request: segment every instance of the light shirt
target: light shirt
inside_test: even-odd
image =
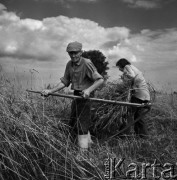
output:
[[[78,63],[74,64],[71,60],[67,63],[64,75],[61,79],[62,83],[64,83],[64,85],[68,87],[71,83],[71,89],[76,90],[82,90],[86,89],[92,85],[95,81],[99,79],[103,79],[103,77],[98,73],[96,68],[91,61],[91,60],[81,57],[80,61]]]
[[[132,80],[132,88],[134,91],[133,96],[142,100],[148,100],[149,102],[150,98],[150,93],[148,87],[148,86],[142,73],[139,69],[132,65],[126,65],[124,68],[123,72],[123,76],[124,76]]]

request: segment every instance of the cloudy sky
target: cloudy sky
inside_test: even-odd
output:
[[[0,0],[0,64],[4,72],[10,76],[14,77],[25,84],[30,85],[32,79],[33,86],[40,88],[49,83],[56,84],[64,72],[65,66],[69,58],[66,49],[67,44],[72,41],[78,41],[82,43],[84,50],[100,50],[106,56],[110,66],[109,75],[111,81],[119,78],[120,73],[114,66],[116,61],[120,58],[126,58],[143,71],[147,80],[153,83],[155,87],[170,90],[177,90],[177,4],[177,0]]]

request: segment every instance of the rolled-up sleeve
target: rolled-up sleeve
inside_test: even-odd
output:
[[[98,80],[99,79],[103,79],[103,77],[98,73],[96,68],[92,62],[90,61],[89,60],[86,64],[87,70],[86,68],[86,73],[89,78],[94,81]]]
[[[133,79],[136,75],[135,74],[131,67],[129,66],[125,66],[124,68],[124,72],[123,72],[125,76],[126,76]]]
[[[69,86],[71,81],[70,76],[69,67],[69,63],[67,63],[64,75],[61,79],[60,77],[61,82],[67,87]]]

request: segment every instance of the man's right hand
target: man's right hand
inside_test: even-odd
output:
[[[49,89],[45,89],[41,91],[41,95],[43,96],[47,96],[46,97],[51,93],[53,92]]]

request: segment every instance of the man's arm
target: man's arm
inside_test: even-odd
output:
[[[49,93],[53,93],[62,89],[66,87],[64,83],[60,82],[61,83],[57,84],[54,88],[50,89],[45,89],[41,91],[43,92],[40,92],[44,95],[48,95]]]
[[[89,97],[91,92],[98,88],[102,83],[103,85],[104,80],[102,76],[98,73],[96,68],[92,62],[90,61],[92,60],[88,60],[86,63],[86,75],[93,81],[95,82],[91,85],[91,86],[84,90],[83,91],[83,96],[84,98],[88,98]]]
[[[93,85],[88,88],[87,88],[90,92],[90,93],[96,89],[101,85],[103,84],[104,80],[103,79],[99,79],[95,81]]]
[[[89,97],[91,92],[98,88],[102,83],[103,85],[104,80],[102,78],[97,80],[92,84],[94,85],[92,85],[88,88],[84,90],[83,91],[83,96],[84,98],[88,98]]]
[[[60,83],[55,86],[55,87],[51,89],[51,93],[54,93],[61,90],[62,89],[66,87],[65,84],[64,85],[61,81]]]

